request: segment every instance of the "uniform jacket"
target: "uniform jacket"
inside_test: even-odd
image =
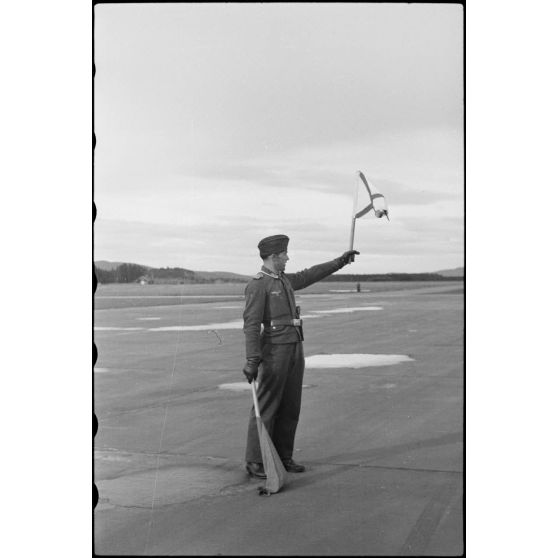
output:
[[[302,341],[302,326],[284,325],[271,325],[272,320],[283,322],[298,318],[295,300],[294,291],[302,289],[326,277],[344,266],[339,258],[328,262],[323,263],[293,274],[275,273],[263,266],[261,271],[248,283],[245,290],[246,304],[243,316],[246,345],[246,359],[261,358],[261,345],[266,342],[281,344]],[[262,332],[262,323],[264,327]]]

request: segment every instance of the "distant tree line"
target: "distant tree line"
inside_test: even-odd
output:
[[[114,269],[110,270],[101,269],[94,265],[94,271],[98,282],[102,284],[111,283],[132,283],[144,280],[148,283],[176,284],[193,283],[237,282],[239,279],[229,278],[220,278],[218,279],[201,277],[193,271],[178,267],[152,268],[135,264],[124,263],[119,265]]]
[[[95,275],[100,283],[127,283],[134,282],[142,276],[148,271],[146,267],[140,265],[124,263],[119,265],[114,269],[110,270],[101,269],[96,266],[94,266]]]
[[[462,277],[448,277],[435,273],[390,273],[386,274],[333,274],[322,280],[328,282],[363,282],[386,281],[452,281],[464,279]]]
[[[194,283],[239,282],[239,278],[205,278],[200,276],[193,271],[182,268],[152,268],[130,263],[124,263],[111,270],[101,269],[94,265],[94,271],[98,282],[102,284],[111,283],[134,283],[142,279],[149,283]],[[462,280],[464,277],[448,277],[435,273],[389,273],[387,274],[333,274],[322,280],[328,282],[358,282],[391,281],[449,281]]]

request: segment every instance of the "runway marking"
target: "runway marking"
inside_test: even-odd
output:
[[[404,362],[414,361],[414,359],[406,355],[365,354],[329,354],[325,355],[316,355],[310,356],[305,358],[306,367],[311,369],[320,368],[358,368],[374,366],[385,366],[398,364]]]
[[[216,306],[215,309],[240,309],[244,307],[240,305],[236,305],[234,306]]]
[[[311,468],[328,467],[339,467],[359,469],[376,469],[392,471],[415,472],[433,474],[441,474],[454,475],[461,478],[463,474],[462,471],[443,469],[430,469],[415,467],[408,467],[388,465],[381,465],[361,463],[345,463],[337,461],[307,461],[305,462],[313,467]]]
[[[401,549],[399,554],[405,556],[416,556],[424,554],[440,522],[450,505],[453,497],[457,490],[462,485],[458,479],[452,478],[436,492],[425,507],[405,541]]]
[[[161,320],[161,317],[140,317],[136,319],[139,321],[152,321]]]

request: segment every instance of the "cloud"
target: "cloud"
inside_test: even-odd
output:
[[[119,156],[138,138],[151,147],[155,163],[162,148],[172,160],[213,161],[234,159],[363,138],[382,133],[413,128],[460,126],[462,121],[462,10],[460,6],[355,5],[222,5],[207,7],[199,5],[161,6],[101,6],[96,18],[96,127],[99,139],[120,147]],[[139,163],[151,154],[148,149],[141,149]]]
[[[368,217],[357,223],[356,240],[363,253],[361,272],[410,270],[418,263],[439,262],[439,268],[452,267],[462,252],[463,204],[462,8],[458,5],[296,4],[221,4],[101,5],[96,7],[95,151],[95,200],[99,214],[94,233],[98,257],[156,265],[180,265],[190,269],[250,272],[259,265],[255,246],[261,237],[283,231],[292,237],[292,266],[299,267],[329,259],[347,248],[357,169],[363,171],[371,183],[387,197],[392,222]]]

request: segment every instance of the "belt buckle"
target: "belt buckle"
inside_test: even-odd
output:
[[[302,320],[298,318],[297,319],[293,319],[293,325],[296,326],[301,326],[302,324]]]

